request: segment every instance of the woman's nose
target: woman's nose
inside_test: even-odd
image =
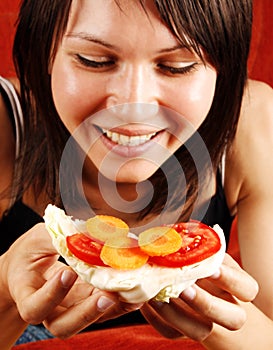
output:
[[[159,107],[158,98],[158,94],[155,77],[142,66],[131,67],[121,72],[114,77],[109,81],[109,85],[107,107],[111,109],[112,112],[128,123],[133,122],[142,122],[155,116],[158,112]]]

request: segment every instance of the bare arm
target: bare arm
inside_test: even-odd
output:
[[[5,288],[2,280],[0,279],[1,300],[0,307],[0,327],[2,327],[2,332],[0,340],[0,346],[2,350],[7,350],[11,348],[19,337],[23,332],[27,325],[21,318],[17,310],[17,308],[13,301],[9,298],[5,298],[4,295]],[[2,272],[3,266],[3,260],[1,256],[0,261],[0,278],[3,274]]]

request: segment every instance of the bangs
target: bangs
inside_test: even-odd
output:
[[[204,62],[209,61],[212,63],[208,53],[209,51],[206,44],[207,40],[203,40],[200,39],[205,36],[207,38],[209,30],[205,24],[207,15],[202,16],[203,12],[199,2],[185,1],[176,1],[170,0],[166,1],[162,0],[156,0],[155,3],[161,17],[173,34],[181,44],[191,52],[195,54]]]
[[[197,54],[204,62],[207,61],[211,64],[219,71],[226,64],[229,66],[238,59],[246,58],[248,52],[244,51],[247,45],[250,41],[251,34],[252,14],[252,0],[238,2],[238,0],[197,0],[193,1],[189,0],[155,0],[155,4],[162,19],[176,37],[178,41],[191,51]],[[246,53],[244,58],[239,56]],[[244,42],[246,43],[244,48]]]
[[[154,3],[157,9],[161,19],[170,30],[177,39],[180,44],[191,52],[194,53],[205,62],[205,53],[200,44],[195,34],[196,32],[205,31],[201,24],[197,27],[194,23],[191,29],[188,23],[192,23],[191,20],[187,20],[187,16],[184,16],[183,11],[188,14],[187,8],[182,5],[181,1],[166,1],[154,0]],[[149,18],[149,14],[147,10],[147,5],[145,0],[137,0],[146,16]],[[124,5],[121,0],[114,0],[119,9],[123,12],[125,12]],[[189,16],[198,18],[200,15],[198,8],[194,12],[195,16]],[[185,2],[192,8],[195,7],[188,1]]]

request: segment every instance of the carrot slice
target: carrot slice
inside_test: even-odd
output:
[[[148,261],[149,256],[142,251],[138,246],[136,240],[132,238],[121,236],[115,237],[108,239],[105,243],[101,251],[100,256],[104,264],[108,265],[113,268],[123,270],[127,270],[136,269],[144,265]]]
[[[122,220],[118,218],[112,216],[104,215],[98,215],[91,218],[86,221],[86,227],[89,235],[93,238],[99,241],[104,243],[110,237],[119,235],[123,236],[127,236],[129,229],[128,225]]]
[[[168,227],[163,226],[161,227],[157,227],[151,228],[140,233],[138,243],[142,251],[151,256],[164,256],[175,252],[181,248],[182,244],[182,239],[179,233],[177,233],[175,229]]]

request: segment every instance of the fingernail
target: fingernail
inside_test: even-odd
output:
[[[97,303],[97,307],[99,311],[99,312],[103,312],[107,310],[109,308],[115,304],[115,302],[109,298],[104,296],[102,296],[98,299]]]
[[[216,270],[218,271],[214,271],[216,272],[209,277],[213,279],[218,279],[220,277],[221,273],[220,269]]]
[[[73,284],[77,278],[77,276],[73,271],[66,269],[68,270],[63,271],[62,275],[61,276],[61,282],[64,288],[70,288]]]
[[[139,310],[143,305],[143,303],[138,303],[140,304],[133,304],[129,305],[129,304],[124,307],[125,311],[129,311],[128,312]]]
[[[196,294],[196,289],[192,287],[189,287],[187,288],[183,291],[181,295],[182,295],[184,299],[193,300],[195,298]]]
[[[157,309],[161,309],[163,307],[164,303],[155,299],[153,299],[149,301],[149,303],[153,308]]]

